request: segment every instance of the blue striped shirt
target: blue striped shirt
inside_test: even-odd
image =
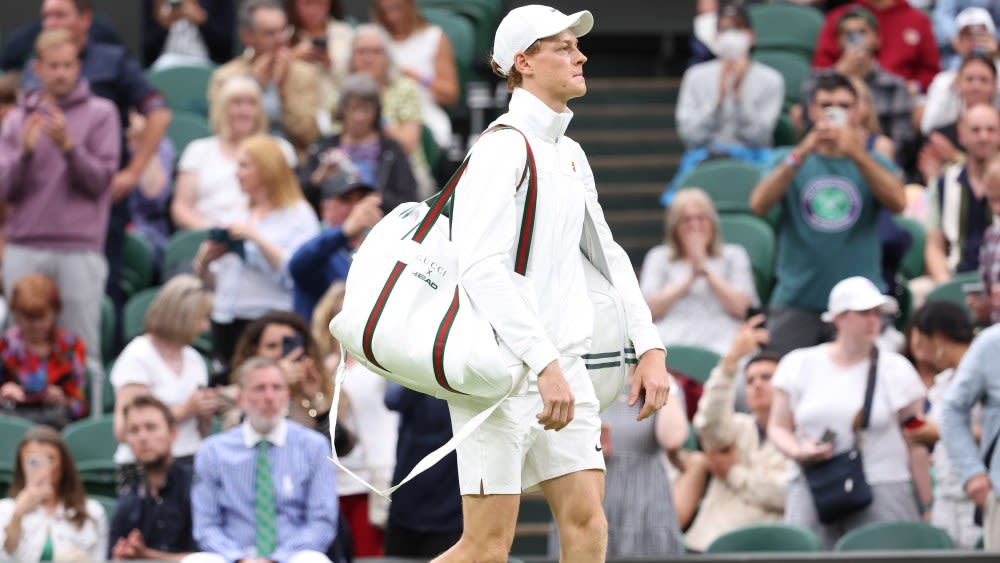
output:
[[[335,467],[328,459],[331,453],[328,441],[318,433],[291,421],[285,421],[266,437],[270,443],[269,456],[275,488],[276,508],[277,545],[273,553],[256,555],[255,548],[254,480],[256,460],[255,444],[262,438],[246,424],[206,439],[195,457],[195,474],[191,502],[195,538],[201,550],[218,554],[230,562],[257,555],[283,563],[298,551],[313,550],[325,553],[335,538],[339,509],[335,481]]]

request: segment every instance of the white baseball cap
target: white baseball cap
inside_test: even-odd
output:
[[[516,54],[527,49],[537,40],[555,35],[567,29],[571,30],[578,38],[585,35],[593,29],[594,20],[591,12],[585,10],[567,15],[554,8],[541,5],[528,5],[511,10],[503,19],[496,30],[492,57],[505,75],[514,64]]]
[[[980,25],[984,26],[991,34],[995,33],[995,24],[989,12],[983,8],[979,7],[971,7],[961,10],[955,18],[956,31],[960,31],[966,27]]]
[[[882,313],[891,314],[898,312],[898,303],[894,298],[884,295],[873,282],[866,278],[859,276],[853,276],[845,279],[837,283],[831,291],[828,302],[828,310],[821,315],[821,319],[825,322],[832,322],[837,315],[849,311],[866,311],[876,308],[880,308]]]

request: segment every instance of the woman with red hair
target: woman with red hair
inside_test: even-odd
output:
[[[55,325],[62,306],[58,288],[54,281],[45,275],[36,273],[25,276],[15,283],[11,297],[14,326],[6,331],[0,339],[0,414],[20,417],[59,428],[87,414],[87,403],[84,393],[86,378],[85,347],[83,341],[72,333]]]

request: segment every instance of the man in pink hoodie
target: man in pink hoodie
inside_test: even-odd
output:
[[[12,207],[6,227],[7,244],[3,254],[2,269],[5,293],[9,295],[14,284],[27,273],[39,272],[50,276],[59,286],[63,305],[58,324],[80,336],[88,349],[88,358],[100,357],[100,311],[108,267],[103,251],[111,200],[110,184],[120,160],[120,124],[116,109],[111,102],[92,95],[87,82],[81,79],[79,49],[67,30],[44,31],[37,39],[33,71],[41,80],[43,86],[29,92],[3,123],[0,133],[0,201],[6,201]]]

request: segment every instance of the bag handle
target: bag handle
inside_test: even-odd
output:
[[[527,158],[525,170],[515,190],[519,189],[527,175],[529,179],[525,201],[514,266],[514,271],[522,276],[526,274],[537,204],[537,175],[536,166],[531,146],[523,132],[512,126],[500,124],[490,128],[483,132],[480,138],[488,133],[503,130],[512,130],[521,135],[525,143]],[[452,202],[459,182],[464,174],[472,155],[471,151],[467,156],[442,190],[435,196],[435,200],[429,211],[415,231],[411,239],[420,244],[426,238],[434,224]]]
[[[879,354],[878,346],[873,346],[870,361],[863,407],[857,414],[853,425],[856,435],[861,431],[866,430],[870,423],[871,413],[874,395],[875,386],[877,375],[878,360]]]

